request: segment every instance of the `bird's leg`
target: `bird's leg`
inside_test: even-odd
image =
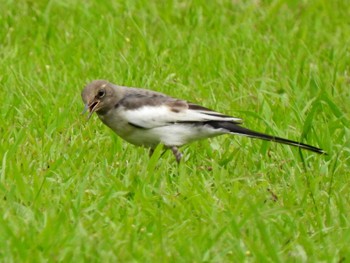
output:
[[[154,153],[155,149],[151,148],[149,150],[149,157],[153,157],[152,156]],[[163,150],[162,154],[160,155],[161,157],[165,154],[166,150]]]
[[[169,148],[172,150],[172,151],[176,159],[177,163],[180,163],[181,157],[182,159],[182,154],[176,146],[173,146]]]
[[[153,154],[154,153],[154,149],[150,148],[149,151],[149,156],[150,158]]]

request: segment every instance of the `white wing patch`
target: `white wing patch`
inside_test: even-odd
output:
[[[226,116],[216,112],[203,110],[183,109],[179,111],[172,111],[166,104],[161,106],[146,106],[135,109],[129,110],[125,109],[120,112],[121,117],[123,118],[133,125],[149,129],[163,126],[167,126],[175,123],[192,122],[217,121],[232,121],[238,123],[242,123],[242,119]]]

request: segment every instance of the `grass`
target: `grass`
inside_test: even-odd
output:
[[[349,6],[346,0],[284,1],[280,0],[262,1],[95,1],[57,0],[21,1],[2,0],[0,15],[0,135],[0,262],[230,262],[344,262],[350,259],[350,188],[349,53]],[[147,150],[128,144],[117,137],[94,116],[88,123],[80,113],[84,107],[79,94],[86,83],[99,77],[121,85],[145,87],[195,102],[222,112],[244,118],[246,127],[319,146],[329,152],[329,156],[321,156],[286,146],[244,138],[225,136],[195,143],[182,149],[185,161],[178,166],[170,153],[149,159]]]

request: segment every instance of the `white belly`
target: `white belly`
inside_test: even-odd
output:
[[[160,143],[161,143],[167,146],[181,146],[190,142],[227,133],[227,131],[219,129],[214,129],[208,125],[182,124],[180,123],[170,124],[166,126],[162,126],[148,129],[138,128],[130,124],[119,115],[117,111],[114,111],[113,114],[108,113],[105,115],[99,115],[99,117],[102,121],[122,138],[132,144],[146,147],[155,148]]]

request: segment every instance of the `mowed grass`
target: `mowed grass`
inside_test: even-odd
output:
[[[55,0],[49,1],[2,0],[0,12],[0,166],[0,262],[313,262],[345,262],[350,260],[350,135],[349,127],[350,75],[349,4],[346,0],[276,1],[94,1]],[[116,84],[148,88],[188,100],[245,119],[245,126],[256,130],[308,143],[325,149],[330,155],[322,156],[291,147],[235,136],[225,136],[195,143],[183,148],[184,160],[179,166],[170,152],[162,155],[161,147],[151,159],[147,150],[130,145],[119,138],[94,116],[88,121],[80,113],[84,107],[79,94],[86,83],[99,78],[107,79]]]

